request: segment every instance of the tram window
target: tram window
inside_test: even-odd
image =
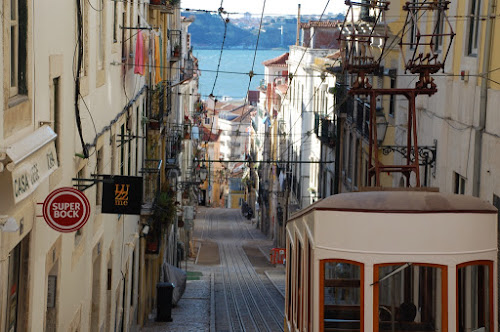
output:
[[[378,317],[374,317],[378,322],[378,331],[444,331],[446,320],[443,316],[443,311],[446,316],[446,308],[443,308],[443,299],[446,299],[446,272],[445,267],[430,266],[409,263],[396,265],[383,265],[375,268],[375,294],[379,294],[375,299],[375,304],[378,308]]]
[[[458,321],[458,332],[477,331],[492,331],[493,327],[492,321],[493,317],[492,306],[493,297],[492,262],[478,262],[475,264],[468,264],[460,265],[457,270],[458,308],[457,307]]]
[[[303,307],[303,286],[302,263],[303,265],[302,258],[302,246],[300,242],[298,242],[297,249],[297,257],[296,255],[297,260],[296,264],[297,268],[296,276],[295,281],[296,279],[296,284],[295,288],[297,293],[295,297],[295,308],[296,312],[294,318],[296,318],[297,327],[302,328],[302,319],[303,315],[302,311]]]
[[[288,259],[286,263],[287,271],[287,277],[288,275],[286,286],[287,305],[287,309],[288,319],[291,320],[291,316],[292,310],[291,305],[292,307],[292,290],[291,286],[292,282],[292,271],[291,266],[293,261],[293,257],[292,255],[293,253],[291,244],[289,244],[287,252],[288,256]]]
[[[361,331],[362,321],[362,311],[361,304],[363,300],[360,285],[362,285],[362,264],[346,261],[322,261],[322,275],[323,299],[322,304],[323,308],[322,317],[323,331]]]

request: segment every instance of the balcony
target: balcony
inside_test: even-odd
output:
[[[180,1],[176,0],[150,0],[150,8],[153,9],[163,11],[161,12],[173,13],[174,9],[174,5],[178,3]]]
[[[159,130],[163,122],[165,116],[167,116],[169,112],[169,102],[171,98],[170,87],[168,83],[162,83],[157,86],[154,89],[150,90],[151,99],[151,106],[148,118],[150,119],[149,128]]]
[[[173,125],[168,129],[168,133],[166,139],[166,162],[165,167],[168,169],[175,169],[179,168],[179,155],[182,150],[183,126]]]
[[[182,37],[181,39],[182,34],[181,30],[168,30],[168,38],[170,42],[170,59],[173,63],[174,62],[179,60],[181,56],[182,46]]]
[[[184,65],[184,69],[181,69],[180,78],[181,81],[187,80],[194,77],[194,64],[193,60],[188,58],[187,60],[186,58]]]
[[[148,215],[153,213],[153,208],[155,200],[159,192],[160,188],[160,172],[162,163],[162,159],[144,159],[144,166],[141,170],[142,175],[144,180],[144,188],[142,210],[142,215]]]
[[[315,114],[315,126],[314,130],[316,135],[321,142],[331,147],[335,147],[337,137],[336,134],[337,129],[336,120],[332,120],[327,118],[321,117],[317,114]]]

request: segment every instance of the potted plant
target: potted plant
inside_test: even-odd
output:
[[[173,56],[175,57],[179,57],[180,55],[180,53],[181,49],[180,44],[175,44],[173,50]]]

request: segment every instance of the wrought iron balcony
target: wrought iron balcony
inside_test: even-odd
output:
[[[159,10],[163,12],[172,12],[173,14],[174,6],[180,2],[177,0],[150,0],[150,8],[153,9]]]
[[[178,61],[181,55],[182,49],[182,31],[180,30],[168,30],[168,38],[170,42],[170,55],[171,61]]]
[[[151,214],[153,210],[154,203],[160,189],[160,173],[161,169],[162,161],[161,159],[144,159],[144,166],[141,171],[144,181],[143,206],[142,205],[143,214]]]
[[[172,125],[168,130],[168,134],[166,138],[166,165],[165,163],[166,168],[179,168],[179,155],[182,150],[183,130],[183,125]]]
[[[336,141],[337,137],[336,136],[336,121],[334,120],[322,117],[317,114],[315,116],[315,133],[319,140],[323,143],[331,147],[335,146]]]
[[[151,104],[150,113],[148,117],[151,121],[150,126],[151,129],[159,129],[165,117],[169,114],[171,107],[171,90],[169,82],[163,82],[150,91],[151,99]]]

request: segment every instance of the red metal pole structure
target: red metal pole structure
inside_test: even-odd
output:
[[[421,187],[420,178],[418,149],[417,124],[415,100],[418,95],[426,95],[430,96],[438,91],[434,80],[430,75],[444,69],[444,65],[449,52],[455,34],[446,15],[450,1],[438,0],[427,2],[407,1],[403,7],[407,14],[405,23],[399,44],[404,63],[405,71],[419,75],[419,80],[413,88],[397,88],[393,89],[373,88],[369,77],[379,71],[388,38],[387,26],[385,22],[385,14],[389,8],[389,1],[381,0],[366,0],[354,1],[346,0],[345,4],[349,7],[338,40],[340,45],[344,70],[356,77],[348,94],[355,95],[363,95],[370,98],[369,137],[368,185],[372,186],[372,178],[375,177],[375,186],[381,186],[380,173],[400,172],[406,177],[406,187],[410,186],[411,173],[415,173],[415,187]],[[407,135],[406,146],[406,165],[385,165],[379,159],[379,143],[377,139],[376,99],[385,95],[400,95],[405,97],[408,101]],[[437,18],[431,33],[420,33],[420,26],[425,27],[428,22],[421,19],[427,11],[427,17]],[[373,46],[374,39],[381,41],[381,46]],[[407,46],[410,51],[410,56],[406,56],[405,50]],[[363,14],[369,18],[364,22]],[[360,15],[355,19],[355,13]],[[445,39],[448,44],[445,48]],[[443,46],[441,50],[437,46]],[[412,161],[412,152],[414,156]]]

